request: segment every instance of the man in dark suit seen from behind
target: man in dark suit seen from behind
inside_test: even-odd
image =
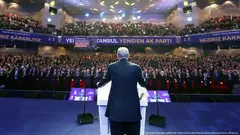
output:
[[[109,65],[106,73],[102,79],[96,84],[98,88],[103,86],[112,80],[109,96],[106,112],[105,116],[109,118],[110,122],[111,135],[140,135],[140,122],[142,118],[140,110],[140,99],[138,95],[137,82],[143,87],[147,87],[144,79],[142,76],[142,72],[140,67],[136,64],[132,63],[128,61],[129,55],[129,50],[124,47],[120,47],[117,52],[117,56],[119,61],[112,63]]]

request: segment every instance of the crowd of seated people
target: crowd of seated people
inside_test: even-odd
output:
[[[99,22],[93,23],[79,22],[75,22],[77,23],[68,24],[63,27],[60,31],[60,34],[65,35],[87,35],[96,36],[94,35],[101,36],[120,36],[124,35],[135,36],[173,36],[178,34],[178,30],[174,25],[170,24],[160,25],[148,23],[129,23],[131,22],[125,23],[107,23]]]
[[[5,85],[5,88],[10,89],[25,89],[54,90],[70,90],[71,87],[80,87],[95,88],[97,83],[103,76],[106,72],[107,67],[110,62],[116,61],[116,54],[107,54],[101,53],[99,54],[93,54],[83,55],[75,54],[51,58],[38,56],[33,54],[12,55],[2,54],[0,56],[0,85]],[[143,76],[148,81],[147,86],[149,90],[159,89],[163,90],[168,89],[172,94],[177,92],[182,93],[218,93],[219,91],[212,90],[217,88],[217,90],[221,89],[221,84],[226,87],[224,93],[231,93],[234,84],[239,83],[240,75],[240,55],[228,56],[220,56],[222,55],[200,57],[184,58],[170,55],[150,54],[133,54],[129,60],[142,66]]]
[[[231,16],[230,15],[226,16],[213,18],[208,19],[208,20],[196,27],[190,28],[192,27],[187,27],[180,31],[179,34],[183,35],[187,35],[200,33],[204,33],[217,31],[230,30],[235,29],[239,29],[240,27],[240,16]]]
[[[3,29],[18,30],[27,32],[36,33],[50,34],[54,34],[54,30],[53,29],[49,29],[42,26],[38,21],[34,20],[31,18],[27,18],[15,16],[4,15],[0,15],[0,28]]]
[[[62,28],[58,29],[46,28],[40,25],[40,23],[30,18],[17,17],[15,16],[0,15],[0,28],[18,30],[30,32],[50,34],[59,35],[80,35],[89,36],[87,35],[94,36],[121,36],[125,35],[136,36],[167,36],[186,35],[216,31],[224,30],[239,29],[240,27],[240,16],[226,16],[208,19],[208,20],[196,27],[187,27],[181,30],[172,24],[167,24],[163,25],[150,23],[130,23],[132,22],[124,23],[106,23],[102,22],[88,23],[84,21],[73,23],[66,24]]]

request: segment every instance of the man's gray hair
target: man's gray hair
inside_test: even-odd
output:
[[[120,47],[117,51],[117,54],[120,59],[122,58],[126,58],[126,60],[129,56],[129,52],[128,48],[124,47]]]

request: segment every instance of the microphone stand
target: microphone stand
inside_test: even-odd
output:
[[[84,83],[84,95],[83,100],[84,104],[83,107],[83,114],[79,114],[78,117],[78,121],[79,125],[90,124],[92,124],[94,122],[93,115],[90,113],[86,113],[86,101],[87,103],[86,98],[86,86]]]
[[[156,88],[156,94],[157,98],[156,102],[157,112],[157,116],[159,116],[159,99],[158,90]]]
[[[87,103],[86,94],[86,87],[84,87],[84,92],[83,103],[84,101],[83,108],[83,113],[85,116],[86,112],[86,101]]]
[[[160,116],[159,113],[159,104],[158,106],[159,102],[158,100],[159,97],[157,88],[155,91],[156,91],[157,101],[156,100],[157,111],[157,115],[152,114],[149,118],[149,125],[155,125],[153,126],[163,127],[161,128],[165,127],[165,117],[164,116]]]
[[[96,89],[94,91],[94,102],[98,103],[97,102],[97,86]],[[99,121],[99,116],[95,116],[97,117],[94,117],[94,120]],[[96,83],[96,85],[97,85],[97,84]]]

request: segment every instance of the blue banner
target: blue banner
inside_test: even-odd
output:
[[[84,48],[93,48],[97,46],[106,45],[161,45],[175,45],[179,43],[186,44],[202,44],[220,42],[236,41],[240,41],[240,30],[225,31],[212,33],[199,34],[187,36],[180,37],[176,36],[58,36],[46,35],[34,33],[25,32],[9,30],[0,30],[0,39],[3,40],[21,41],[38,43],[50,45],[58,44],[70,45],[74,45],[75,47]]]
[[[240,41],[240,30],[234,30],[232,31],[216,32],[215,33],[201,34],[193,35],[189,36],[185,36],[180,39],[183,41],[180,41],[184,44],[204,44],[208,43],[223,42],[236,41]]]
[[[75,37],[67,36],[59,36],[60,42],[61,44],[68,45],[74,45],[75,43]],[[81,38],[80,36],[79,38]]]
[[[117,37],[112,36],[106,37],[108,36],[96,37],[90,37],[90,36],[86,38],[91,42],[89,43],[93,43],[97,45],[173,45],[177,44],[177,38],[179,37],[167,37],[161,36],[163,37],[157,36],[158,37],[152,36],[145,36],[147,37],[141,36],[135,37],[125,37],[121,36]],[[70,44],[74,45],[76,41],[77,38],[85,38],[83,37],[73,37],[63,36],[65,37],[61,37],[61,43],[64,44]]]
[[[55,44],[59,43],[57,41],[57,37],[49,35],[45,35],[33,33],[17,31],[7,30],[0,30],[0,39],[5,40],[19,41],[32,42],[46,44]]]

